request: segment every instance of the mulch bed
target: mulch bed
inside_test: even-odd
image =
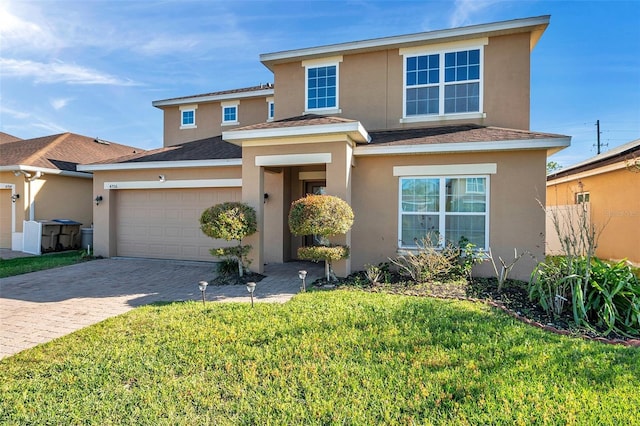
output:
[[[266,277],[260,273],[249,272],[240,277],[237,275],[228,275],[222,274],[217,276],[213,279],[209,281],[209,286],[239,285],[245,285],[249,282],[259,282]]]
[[[391,283],[378,283],[370,286],[362,273],[357,273],[338,281],[337,287],[357,287],[365,291],[378,292],[445,299],[452,299],[486,303],[525,323],[557,334],[566,335],[612,344],[640,347],[640,338],[630,338],[613,332],[606,336],[599,330],[592,330],[576,326],[571,315],[567,314],[558,318],[551,317],[537,304],[529,300],[526,283],[509,279],[500,293],[498,291],[496,278],[475,278],[471,281],[463,280],[456,282],[415,283],[398,276],[391,276]],[[323,279],[313,282],[314,286],[322,288],[327,284]]]

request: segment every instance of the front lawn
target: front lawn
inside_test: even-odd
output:
[[[32,256],[10,259],[0,259],[0,278],[18,275],[42,270],[71,265],[86,260],[83,256],[83,251],[74,250],[60,253],[45,254],[38,256]]]
[[[302,293],[286,304],[223,304],[191,302],[146,306],[65,337],[0,361],[0,424],[10,424],[456,424],[640,424],[640,348],[606,345],[548,333],[521,323],[480,303],[435,300],[427,298],[339,290]]]

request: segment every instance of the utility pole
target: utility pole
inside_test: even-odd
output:
[[[601,145],[600,134],[601,136],[600,127],[600,123],[599,118],[596,122],[597,132],[597,154],[599,155],[601,152]]]

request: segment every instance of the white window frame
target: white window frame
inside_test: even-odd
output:
[[[341,113],[339,96],[340,90],[340,66],[338,65],[342,62],[343,58],[341,55],[336,57],[318,59],[312,60],[302,61],[302,65],[304,69],[305,92],[304,99],[304,110],[303,114],[317,113],[326,114],[334,114]],[[330,66],[336,66],[336,104],[334,107],[322,108],[308,108],[308,75],[309,69],[323,67],[327,67]]]
[[[589,203],[590,201],[590,192],[588,191],[585,191],[581,192],[577,192],[575,195],[575,204]]]
[[[485,219],[485,225],[484,229],[485,233],[484,247],[476,247],[480,249],[488,250],[489,246],[490,220],[490,175],[459,175],[430,175],[400,176],[398,180],[398,248],[408,250],[414,250],[418,248],[413,245],[402,245],[402,219],[403,215],[421,215],[430,214],[439,217],[438,231],[440,236],[446,237],[446,217],[451,215],[462,216],[479,216],[484,215]],[[486,195],[485,196],[485,212],[446,212],[446,179],[460,179],[462,178],[466,179],[473,178],[485,178]],[[403,212],[402,207],[402,184],[404,179],[439,179],[439,204],[440,208],[438,212]]]
[[[184,105],[179,107],[180,115],[180,129],[190,129],[197,128],[196,121],[196,111],[198,107],[197,105]],[[188,124],[184,124],[184,114],[188,112],[193,112],[193,123]]]
[[[462,119],[485,118],[483,103],[484,65],[484,46],[488,44],[488,38],[483,38],[462,42],[454,42],[436,46],[424,46],[400,49],[400,53],[403,61],[403,73],[402,114],[401,123],[410,123],[430,121],[436,121],[452,119]],[[439,89],[439,101],[438,114],[433,114],[415,115],[407,116],[407,89],[416,87],[414,86],[407,87],[407,58],[435,54],[439,55],[439,83],[435,84],[430,84],[427,86],[437,86]],[[476,50],[477,48],[480,54],[479,75],[479,79],[462,82],[445,82],[445,54],[462,51]],[[445,87],[449,85],[456,84],[472,83],[477,81],[479,85],[479,110],[476,112],[454,113],[445,113]]]
[[[267,107],[267,121],[270,122],[274,120],[275,110],[274,98],[270,97],[266,99]]]
[[[239,125],[239,101],[230,101],[228,102],[221,102],[221,125],[225,126],[232,125]],[[235,120],[225,120],[225,108],[235,108]]]

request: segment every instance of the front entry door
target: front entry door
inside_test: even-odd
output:
[[[326,181],[309,181],[305,183],[305,195],[313,194],[314,195],[321,195],[326,193]],[[329,243],[327,237],[322,237],[318,235],[310,235],[306,236],[304,242],[305,246],[310,246],[325,245]]]

